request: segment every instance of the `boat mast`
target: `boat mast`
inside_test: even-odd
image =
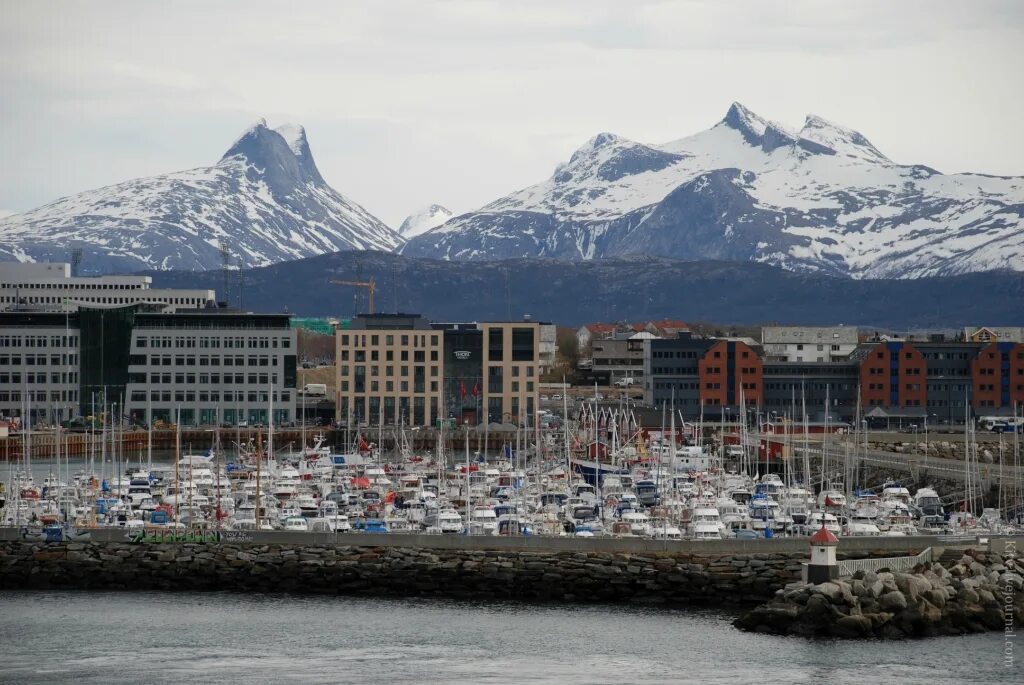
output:
[[[176,408],[175,435],[175,503],[173,512],[175,527],[178,521],[178,516],[180,508],[181,493],[180,490],[180,471],[181,449],[180,420],[180,406]]]
[[[273,441],[273,431],[274,427],[273,416],[273,404],[274,386],[272,382],[269,387],[268,400],[268,457],[270,460],[274,460]]]
[[[464,422],[465,432],[465,453],[466,467],[465,488],[466,526],[467,534],[473,535],[470,523],[471,519],[470,500],[470,464],[469,441],[469,421]]]
[[[147,478],[152,472],[152,437],[153,421],[152,414],[151,399],[147,399],[147,417],[148,421],[147,432]],[[151,392],[146,395],[151,397]]]
[[[256,457],[256,488],[255,492],[256,498],[256,531],[262,530],[262,519],[261,512],[262,508],[261,493],[261,469],[263,458],[261,441],[258,432],[257,436]]]
[[[965,498],[963,510],[964,512],[964,520],[960,523],[966,524],[967,515],[971,505],[970,501],[971,497],[971,480],[970,457],[970,434],[969,407],[965,390],[965,404],[964,438],[965,460]]]

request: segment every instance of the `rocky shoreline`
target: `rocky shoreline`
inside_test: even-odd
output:
[[[962,440],[948,439],[950,435],[941,440],[934,439],[925,443],[923,439],[911,440],[881,441],[869,441],[867,445],[870,450],[888,451],[900,454],[916,454],[939,458],[964,460],[965,447]],[[1013,447],[1012,436],[1001,442],[990,438],[976,441],[979,460],[984,463],[991,464],[996,463],[1001,453],[1004,457],[1012,456]]]
[[[999,631],[1024,623],[1024,564],[1011,555],[970,550],[947,569],[938,563],[925,563],[908,573],[872,572],[857,571],[852,578],[817,584],[796,583],[779,590],[771,601],[744,614],[733,623],[744,631],[809,637],[876,638],[895,639]]]

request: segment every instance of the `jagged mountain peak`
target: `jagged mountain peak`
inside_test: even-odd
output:
[[[797,142],[798,136],[784,126],[773,121],[769,121],[761,138],[761,148],[766,152],[770,152],[781,147],[786,147],[794,145]]]
[[[244,130],[234,141],[220,159],[223,160],[240,154],[244,154],[247,144],[251,145],[253,141],[257,141],[265,139],[265,134],[270,131],[265,118],[259,118],[251,125]]]
[[[296,156],[305,156],[309,155],[309,148],[305,129],[302,125],[290,123],[286,123],[279,126],[274,129],[285,141]]]
[[[405,241],[376,217],[329,186],[317,170],[304,128],[290,123],[271,130],[262,118],[242,133],[215,165],[133,180],[69,196],[12,218],[0,220],[0,258],[27,261],[65,260],[71,247],[81,247],[93,273],[103,273],[136,270],[142,268],[194,270],[217,267],[220,258],[217,246],[225,242],[241,267],[254,266],[346,249],[392,250]]]
[[[570,165],[576,164],[591,158],[597,153],[613,149],[624,145],[633,144],[629,140],[610,132],[601,132],[590,138],[582,145],[574,151],[568,163]]]
[[[324,184],[325,183],[316,165],[309,145],[305,128],[300,124],[286,123],[274,129],[284,140],[298,161],[299,166],[310,180],[316,183]]]
[[[867,161],[888,163],[892,161],[882,153],[862,134],[857,131],[837,124],[815,114],[810,114],[806,117],[804,125],[800,132],[800,138],[822,145],[831,150],[836,154],[863,159]]]
[[[601,132],[591,138],[583,147],[583,149],[596,149],[616,144],[622,142],[624,139],[616,134],[608,132]]]
[[[768,125],[767,121],[739,102],[733,102],[720,124],[738,131],[752,145],[760,145]]]
[[[275,129],[269,128],[265,119],[260,119],[243,133],[222,156],[219,165],[241,160],[262,171],[267,177],[272,192],[292,184],[305,184],[324,185],[325,181],[318,170],[309,147],[305,130],[301,125],[285,124]]]
[[[465,260],[531,256],[585,260],[639,254],[765,262],[793,270],[846,276],[907,278],[1001,268],[1024,269],[1024,178],[1000,178],[971,174],[943,175],[924,167],[895,165],[860,133],[811,114],[798,132],[762,117],[736,101],[723,118],[709,129],[663,144],[647,145],[608,134],[596,135],[550,178],[497,199],[479,210],[454,217],[437,230],[413,239],[403,249],[403,255]]]

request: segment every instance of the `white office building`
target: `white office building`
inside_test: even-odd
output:
[[[20,418],[31,414],[33,422],[47,423],[69,419],[78,414],[80,381],[79,376],[79,334],[77,316],[73,319],[60,313],[0,313],[0,418]]]
[[[296,330],[291,328],[288,314],[259,314],[206,310],[198,312],[136,314],[131,332],[127,385],[125,391],[127,416],[138,422],[157,420],[185,425],[246,424],[251,426],[268,424],[272,402],[274,423],[278,425],[296,420]]]
[[[152,288],[152,279],[147,276],[122,276],[72,277],[70,263],[34,263],[0,262],[0,311],[11,311],[21,309],[56,311],[75,311],[79,306],[98,307],[120,307],[139,304],[158,305],[165,311],[176,311],[184,309],[197,309],[215,305],[215,294],[213,290]]]
[[[826,362],[846,360],[857,347],[859,336],[857,327],[838,326],[832,327],[767,326],[762,328],[762,343],[765,359],[773,361],[794,362]]]
[[[147,422],[156,419],[193,426],[229,423],[268,424],[272,404],[276,424],[295,421],[296,387],[296,331],[290,327],[288,314],[258,314],[211,309],[165,313],[152,304],[121,307],[81,307],[76,312],[0,311],[0,416],[39,426],[102,413],[106,403],[131,422]]]

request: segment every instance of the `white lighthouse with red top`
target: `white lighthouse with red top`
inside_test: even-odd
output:
[[[822,524],[821,528],[810,537],[811,558],[807,568],[807,581],[816,584],[830,581],[838,578],[838,568],[836,555],[838,542],[838,538]]]

